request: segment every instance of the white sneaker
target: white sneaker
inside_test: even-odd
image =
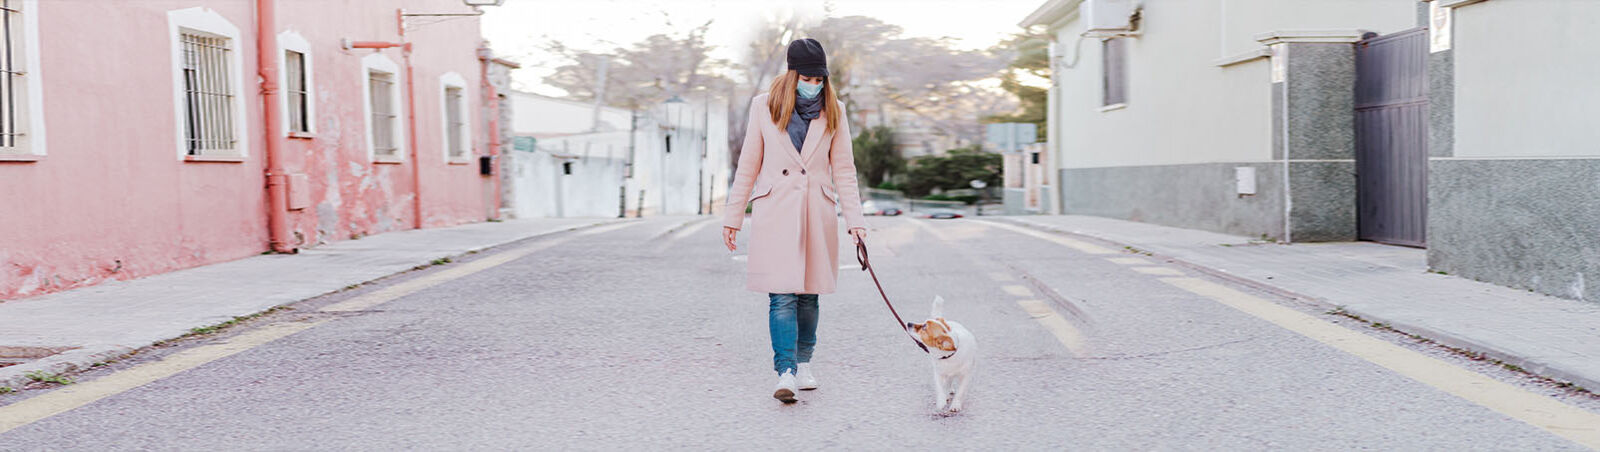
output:
[[[796,378],[799,390],[813,390],[818,388],[818,383],[812,370],[810,363],[797,363]]]
[[[784,372],[779,378],[774,392],[773,397],[785,403],[794,403],[796,400],[795,395],[797,390],[795,375],[791,372]]]

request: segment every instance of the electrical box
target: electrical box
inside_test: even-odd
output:
[[[1132,29],[1131,18],[1138,6],[1136,0],[1084,0],[1080,7],[1081,16],[1086,19],[1087,32],[1128,31]]]
[[[308,175],[301,173],[290,173],[286,179],[287,185],[287,208],[290,210],[300,210],[309,207],[311,203],[309,180]]]
[[[1257,191],[1256,182],[1256,167],[1235,167],[1235,175],[1236,191],[1239,196],[1251,196],[1255,195]]]

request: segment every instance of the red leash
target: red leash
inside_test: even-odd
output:
[[[898,314],[884,291],[870,264],[867,248],[863,240],[859,239],[856,240],[857,254],[857,259],[863,271],[867,271],[871,277],[886,305],[897,321],[898,327],[907,334],[914,342],[919,347],[926,353],[931,353],[923,343],[919,340],[907,329],[907,325]]]

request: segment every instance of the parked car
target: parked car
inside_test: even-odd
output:
[[[929,208],[918,213],[918,218],[939,219],[948,219],[963,218],[964,216],[961,212],[955,209],[945,208],[939,208]]]
[[[904,213],[903,209],[899,204],[892,201],[874,200],[868,200],[863,202],[863,211],[865,215],[897,216]]]

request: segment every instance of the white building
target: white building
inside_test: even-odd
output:
[[[511,160],[506,181],[510,186],[506,202],[515,217],[606,217],[667,214],[680,215],[703,213],[723,197],[729,176],[726,137],[726,102],[713,98],[696,98],[681,102],[670,102],[637,112],[611,107],[595,108],[593,104],[524,93],[512,93],[514,138],[506,157]]]
[[[1600,129],[1593,126],[1600,98],[1596,67],[1600,67],[1600,2],[1589,0],[1048,0],[1020,24],[1045,29],[1054,37],[1048,141],[1062,213],[1094,215],[1288,241],[1365,240],[1427,248],[1430,266],[1449,273],[1572,298],[1600,300],[1600,194]]]

